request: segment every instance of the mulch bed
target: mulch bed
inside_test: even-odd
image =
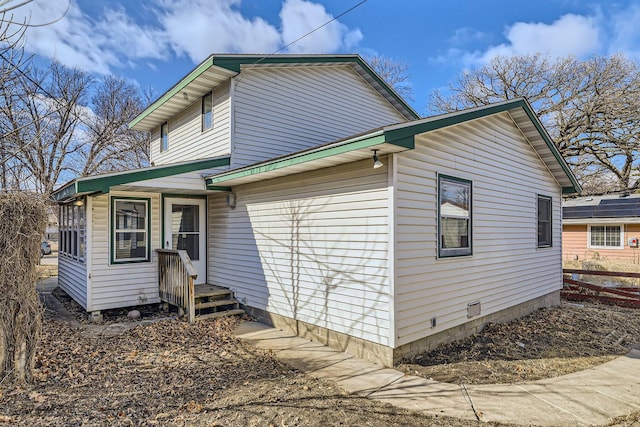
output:
[[[560,307],[539,310],[525,317],[506,324],[489,324],[481,332],[462,341],[440,346],[434,350],[406,361],[399,367],[406,372],[445,382],[470,384],[509,383],[534,380],[558,376],[592,367],[627,353],[631,348],[640,345],[640,310],[595,303],[575,304],[563,301]]]

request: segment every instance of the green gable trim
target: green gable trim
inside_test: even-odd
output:
[[[388,83],[382,79],[378,75],[359,55],[317,56],[283,56],[274,55],[270,56],[248,56],[226,57],[213,57],[213,65],[240,73],[242,65],[263,64],[293,64],[306,63],[310,64],[325,63],[356,63],[366,71],[369,76],[373,79],[400,104],[413,119],[419,119],[420,117],[416,111],[390,87]]]
[[[582,188],[573,174],[562,156],[539,120],[537,116],[528,103],[524,100],[520,100],[522,107],[542,137],[556,159],[570,180],[573,186],[572,193],[580,192]],[[563,190],[563,194],[571,194],[569,193],[565,193],[565,189],[572,187],[565,187]]]
[[[213,64],[213,57],[210,57],[202,63],[188,74],[188,75],[175,85],[167,92],[148,107],[139,115],[128,124],[128,128],[132,128],[144,119],[167,101],[177,94],[183,91],[185,87],[210,68]]]
[[[226,172],[206,179],[207,189],[217,189],[216,184],[223,183],[231,180],[281,169],[288,167],[345,153],[360,149],[364,149],[385,143],[385,134],[381,131],[376,132],[356,139],[346,141],[338,145],[334,144],[308,152],[264,162],[255,166],[243,168],[239,170]],[[407,139],[399,141],[404,144],[408,144]],[[413,146],[409,147],[399,144],[393,144],[408,148],[413,148]]]
[[[179,174],[191,172],[203,169],[209,169],[217,167],[227,166],[231,163],[229,157],[216,158],[177,164],[134,170],[129,172],[92,177],[80,178],[70,183],[53,193],[52,198],[57,201],[65,200],[78,194],[99,193],[108,193],[110,188],[114,186],[152,179],[163,178]]]
[[[406,101],[401,98],[384,80],[380,78],[360,56],[356,55],[318,55],[314,56],[296,55],[291,56],[283,55],[260,56],[238,55],[213,55],[205,60],[163,95],[149,106],[128,124],[129,128],[133,128],[173,97],[180,93],[197,78],[213,66],[219,67],[236,73],[240,72],[242,65],[263,64],[313,64],[322,63],[351,64],[356,63],[375,81],[405,110],[402,114],[408,114],[413,120],[420,117]]]
[[[572,192],[579,192],[581,188],[575,177],[564,160],[528,102],[524,99],[520,98],[514,100],[475,109],[469,111],[449,114],[442,117],[403,126],[385,131],[388,136],[389,141],[415,137],[415,135],[439,129],[495,114],[511,110],[519,107],[523,109],[554,156],[573,185]]]

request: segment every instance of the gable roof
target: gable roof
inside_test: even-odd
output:
[[[489,105],[426,118],[380,128],[355,136],[265,161],[213,175],[206,178],[207,187],[211,189],[224,185],[228,187],[292,174],[354,161],[372,158],[372,150],[378,150],[378,156],[414,148],[417,135],[465,122],[504,112],[508,112],[515,123],[530,143],[550,172],[562,187],[564,193],[575,193],[581,190],[579,183],[560,154],[529,104],[525,99],[520,98]]]
[[[215,54],[210,56],[150,105],[128,124],[130,128],[138,130],[152,130],[168,119],[184,109],[223,82],[240,73],[242,67],[303,66],[345,64],[350,66],[366,81],[400,112],[408,120],[415,119],[420,116],[358,55],[257,55],[229,54],[221,55]]]
[[[568,223],[614,222],[640,222],[640,194],[607,194],[609,195],[586,196],[572,199],[568,199],[563,202],[563,222]]]

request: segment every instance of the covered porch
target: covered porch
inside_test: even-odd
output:
[[[210,193],[226,192],[226,188],[206,188],[203,176],[228,169],[229,157],[211,159],[147,168],[126,172],[77,179],[60,188],[53,195],[60,205],[61,220],[60,286],[95,318],[99,319],[101,310],[155,303],[166,303],[174,306],[192,322],[197,315],[212,317],[241,313],[238,302],[230,290],[207,282],[207,198]]]

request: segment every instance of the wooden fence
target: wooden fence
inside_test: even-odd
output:
[[[561,295],[568,300],[581,301],[585,300],[602,302],[622,306],[636,308],[640,308],[640,287],[630,286],[602,286],[571,278],[567,275],[581,275],[613,277],[640,278],[640,273],[618,272],[588,270],[568,269],[563,269],[564,276],[563,280],[564,286]]]

